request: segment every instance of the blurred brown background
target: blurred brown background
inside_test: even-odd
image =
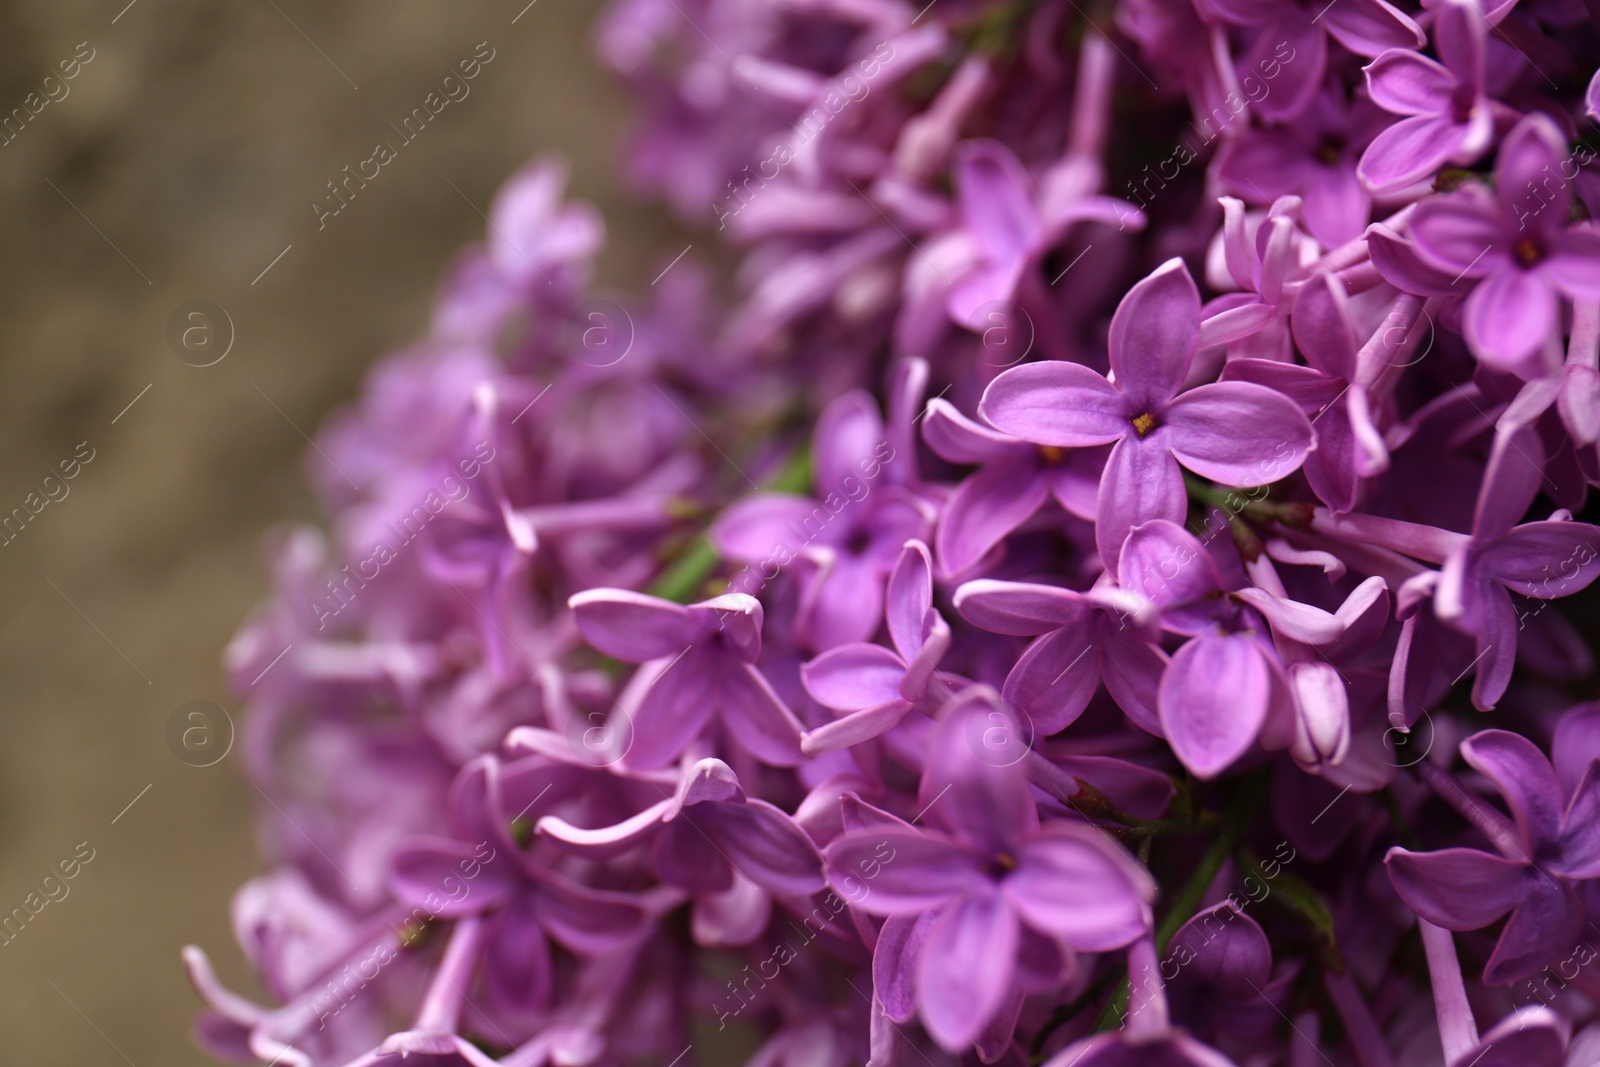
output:
[[[302,475],[305,440],[331,409],[353,398],[370,361],[423,328],[438,273],[452,249],[481,235],[488,201],[499,182],[530,155],[558,151],[572,162],[572,189],[604,210],[611,234],[601,282],[624,289],[647,285],[667,238],[660,211],[619,202],[618,145],[625,101],[589,56],[593,4],[570,0],[370,0],[333,4],[311,0],[10,0],[0,4],[0,115],[58,88],[61,61],[93,56],[0,152],[3,386],[0,390],[0,515],[19,505],[84,441],[95,456],[0,554],[0,916],[12,912],[83,841],[95,851],[60,901],[49,904],[0,951],[0,1063],[177,1067],[211,1062],[188,1037],[196,1003],[178,963],[184,942],[205,945],[233,986],[254,993],[226,923],[230,893],[257,870],[250,791],[236,773],[236,753],[211,768],[188,767],[168,749],[165,726],[177,705],[199,697],[238,710],[220,679],[219,654],[238,622],[266,593],[259,541],[271,523],[316,515]],[[347,163],[353,166],[483,41],[496,51],[463,100],[452,103],[319,233],[310,205]],[[189,367],[168,349],[165,324],[177,306],[201,298],[225,308],[237,333],[231,352],[214,367]]]

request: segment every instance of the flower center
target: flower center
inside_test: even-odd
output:
[[[1159,425],[1153,412],[1146,411],[1129,420],[1140,437],[1141,438],[1147,437]]]
[[[1315,155],[1318,160],[1325,165],[1331,166],[1340,162],[1343,156],[1344,146],[1342,139],[1330,136],[1323,138],[1315,149]]]
[[[1065,450],[1057,446],[1039,445],[1037,450],[1047,464],[1059,464],[1065,459],[1066,454]]]
[[[995,879],[1001,878],[1015,871],[1018,866],[1018,862],[1014,856],[1006,852],[1001,852],[990,858],[984,868],[986,874]]]
[[[1515,243],[1512,250],[1515,257],[1523,266],[1528,267],[1534,266],[1544,258],[1544,250],[1536,238],[1529,236],[1521,239]]]

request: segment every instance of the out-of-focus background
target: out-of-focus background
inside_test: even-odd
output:
[[[251,789],[236,772],[237,752],[211,767],[188,766],[167,745],[173,710],[196,698],[238,711],[218,668],[222,646],[267,588],[260,540],[273,523],[316,517],[303,473],[308,434],[355,393],[371,360],[422,330],[440,270],[454,248],[480,237],[491,192],[528,157],[554,151],[571,161],[571,189],[605,211],[610,237],[600,281],[624,290],[644,287],[670,237],[661,211],[624,202],[617,163],[626,102],[590,56],[591,0],[133,0],[6,0],[0,4],[0,117],[22,110],[0,133],[0,354],[0,518],[21,507],[31,518],[0,549],[0,919],[23,911],[0,936],[0,1063],[183,1067],[211,1062],[189,1038],[196,1003],[178,963],[183,943],[205,945],[234,988],[256,989],[233,944],[226,913],[233,888],[256,872]],[[359,162],[457,66],[493,49],[466,98],[452,102],[322,229],[310,204]],[[165,335],[174,310],[199,299],[223,309],[235,335],[225,359],[205,368],[179,361]],[[89,856],[68,882],[57,865]],[[67,482],[58,465],[90,456]]]

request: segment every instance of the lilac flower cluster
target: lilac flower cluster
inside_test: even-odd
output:
[[[594,295],[589,268],[604,228],[547,161],[514,176],[493,205],[487,238],[448,271],[428,336],[377,366],[358,405],[323,431],[310,463],[331,523],[277,537],[276,596],[229,646],[227,666],[249,705],[242,748],[273,867],[236,896],[235,932],[275,1007],[226,991],[199,949],[187,949],[207,1046],[234,1059],[303,1067],[748,1063],[755,1067],[984,1063],[1149,1067],[1600,1065],[1600,716],[1580,601],[1547,610],[1600,577],[1600,528],[1581,517],[1600,473],[1600,182],[1592,141],[1600,102],[1600,10],[1574,0],[981,0],[616,0],[597,31],[601,57],[640,93],[630,174],[690,222],[722,231],[740,258],[725,299],[693,260],[669,263],[645,301],[626,309]]]

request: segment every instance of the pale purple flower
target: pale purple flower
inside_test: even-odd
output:
[[[845,394],[829,404],[818,421],[813,443],[813,481],[818,497],[759,492],[725,510],[711,530],[711,539],[725,556],[746,565],[732,588],[758,592],[796,561],[804,591],[800,625],[806,642],[818,650],[869,639],[882,623],[884,583],[907,539],[926,539],[934,515],[927,501],[897,483],[891,464],[909,466],[915,459],[898,454],[873,399],[859,391]]]
[[[830,884],[859,909],[888,918],[878,942],[874,986],[890,1017],[904,1020],[914,1004],[930,1033],[946,1048],[959,1049],[973,1042],[1010,995],[1013,982],[1031,980],[1018,970],[1017,952],[1031,942],[1034,961],[1055,959],[1054,971],[1064,967],[1061,951],[1103,951],[1126,945],[1151,925],[1149,884],[1133,859],[1096,829],[1063,821],[1043,826],[1018,768],[986,762],[973,749],[974,726],[980,733],[991,705],[981,694],[968,699],[946,718],[930,743],[939,758],[931,763],[919,789],[930,829],[895,822],[846,832],[824,850]],[[1060,980],[1056,973],[1032,975],[1031,981]]]
[[[1515,828],[1499,813],[1488,809],[1479,817],[1499,855],[1461,846],[1422,854],[1395,847],[1385,859],[1397,893],[1421,918],[1449,930],[1475,930],[1511,914],[1485,970],[1485,981],[1497,984],[1528,977],[1569,949],[1584,925],[1584,910],[1574,884],[1600,875],[1600,841],[1593,829],[1600,807],[1600,786],[1592,766],[1569,796],[1563,792],[1546,756],[1525,737],[1501,730],[1480,732],[1460,744],[1463,759],[1491,781],[1510,809]]]
[[[1252,41],[1238,59],[1240,81],[1266,81],[1259,100],[1251,93],[1254,109],[1269,121],[1292,121],[1302,115],[1323,83],[1328,65],[1328,37],[1355,55],[1375,56],[1389,49],[1419,48],[1425,40],[1420,28],[1409,16],[1384,0],[1343,0],[1330,4],[1313,0],[1207,0],[1208,6],[1224,21],[1255,30]]]
[[[1439,61],[1406,49],[1386,50],[1364,69],[1371,98],[1380,107],[1403,118],[1377,135],[1364,152],[1358,171],[1362,179],[1377,193],[1395,191],[1429,177],[1443,164],[1470,165],[1488,149],[1493,133],[1493,120],[1486,92],[1487,25],[1477,0],[1447,0],[1436,10],[1431,33]]]
[[[630,591],[597,589],[575,595],[570,602],[578,628],[596,649],[624,662],[643,664],[623,698],[617,729],[631,733],[631,745],[625,754],[631,766],[652,767],[670,761],[715,720],[731,740],[769,762],[787,766],[799,761],[799,724],[756,665],[761,653],[762,606],[751,595],[735,593],[687,606]]]
[[[1420,203],[1410,223],[1419,257],[1442,272],[1476,281],[1463,310],[1464,335],[1481,359],[1529,378],[1559,325],[1562,295],[1574,300],[1600,301],[1600,234],[1586,226],[1569,226],[1572,185],[1559,174],[1567,153],[1564,139],[1548,116],[1533,114],[1522,120],[1504,139],[1496,164],[1494,193],[1473,182],[1453,193]]]
[[[802,749],[808,756],[851,746],[888,731],[928,697],[938,695],[937,667],[952,639],[949,626],[933,605],[932,560],[921,541],[908,541],[889,577],[886,593],[885,615],[892,648],[864,642],[835,646],[802,666],[801,677],[806,690],[820,704],[842,714],[831,722],[808,731],[802,738]]]
[[[1254,486],[1275,481],[1298,469],[1313,444],[1310,423],[1294,404],[1268,388],[1242,382],[1205,385],[1180,393],[1195,354],[1200,328],[1200,299],[1194,283],[1182,261],[1171,260],[1135,286],[1117,308],[1110,335],[1111,379],[1081,365],[1059,362],[1034,363],[1007,370],[988,386],[979,410],[995,427],[1043,446],[1080,447],[1115,443],[1098,487],[1096,540],[1106,567],[1113,568],[1127,531],[1152,518],[1181,522],[1187,508],[1182,469],[1227,485]]]
[[[1359,237],[1369,221],[1372,197],[1357,175],[1357,164],[1365,148],[1384,125],[1387,117],[1362,96],[1350,102],[1337,84],[1326,85],[1301,112],[1281,124],[1247,130],[1220,148],[1215,171],[1229,194],[1260,204],[1291,195],[1302,200],[1302,217],[1309,233],[1329,249]]]
[[[1051,498],[1076,518],[1092,521],[1095,515],[1095,498],[1105,460],[1104,449],[1062,449],[1012,437],[967,418],[947,402],[937,398],[930,402],[922,422],[922,436],[934,453],[953,463],[978,466],[943,503],[935,542],[943,571],[959,575],[978,563],[992,548],[1029,519]]]

